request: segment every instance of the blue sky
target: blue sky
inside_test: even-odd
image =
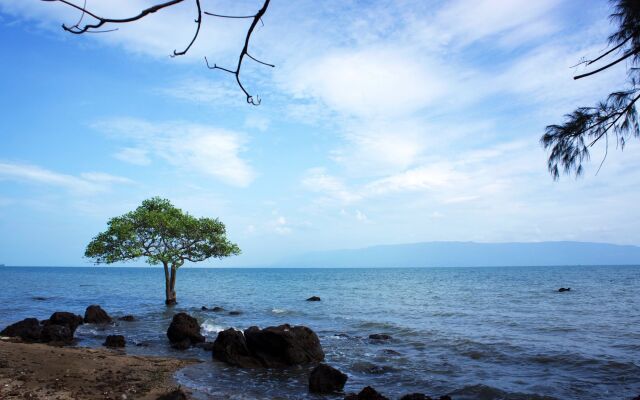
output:
[[[110,33],[76,36],[61,31],[60,23],[73,23],[79,15],[55,2],[0,0],[0,263],[15,265],[86,265],[83,246],[104,227],[107,219],[133,209],[145,198],[161,195],[194,215],[219,217],[227,225],[230,238],[243,248],[243,256],[203,264],[213,266],[269,265],[284,257],[306,251],[437,240],[496,241],[574,240],[640,244],[639,214],[632,205],[639,202],[638,144],[633,140],[623,152],[611,151],[601,172],[594,174],[605,149],[596,147],[583,179],[564,178],[554,183],[546,171],[546,155],[538,141],[546,124],[560,122],[562,115],[579,105],[590,105],[624,83],[624,65],[589,80],[572,81],[577,61],[603,50],[610,29],[607,2],[510,0],[449,1],[273,1],[262,26],[257,29],[251,43],[252,54],[277,66],[274,70],[247,61],[242,74],[246,86],[264,100],[259,107],[248,106],[230,75],[205,69],[203,56],[221,65],[234,66],[243,40],[247,21],[207,18],[198,41],[187,56],[173,59],[167,56],[187,43],[193,27],[193,4],[181,5]],[[135,0],[91,1],[88,6],[102,14],[119,17],[134,14],[150,2]],[[258,1],[204,2],[205,11],[250,14],[262,4]]]

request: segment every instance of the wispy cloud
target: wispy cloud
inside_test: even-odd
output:
[[[57,187],[65,189],[76,195],[92,195],[109,190],[113,185],[120,184],[130,184],[134,182],[128,178],[97,172],[83,173],[77,176],[68,174],[61,173],[46,169],[36,165],[0,162],[0,180],[11,180],[34,184],[44,185]]]
[[[241,133],[202,125],[181,122],[153,123],[144,120],[128,118],[108,120],[95,124],[95,127],[119,141],[124,142],[128,145],[115,155],[118,159],[140,165],[147,165],[152,162],[151,158],[162,161],[178,168],[213,177],[225,183],[246,188],[254,179],[256,174],[248,162],[241,157],[241,153],[245,150],[246,136]]]

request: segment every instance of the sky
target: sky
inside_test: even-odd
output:
[[[200,266],[277,266],[278,260],[309,251],[428,241],[522,242],[564,240],[640,244],[640,212],[633,206],[640,201],[639,143],[631,140],[622,152],[611,148],[602,169],[596,174],[605,148],[595,147],[583,178],[564,176],[556,183],[546,170],[546,154],[539,141],[546,125],[560,122],[574,107],[592,105],[612,91],[625,87],[625,65],[577,82],[571,76],[584,70],[575,64],[606,49],[610,9],[606,1],[517,0],[387,1],[273,1],[251,40],[250,53],[257,58],[276,65],[273,69],[246,59],[241,77],[248,90],[263,100],[257,108],[246,103],[231,74],[207,69],[203,58],[226,67],[235,67],[249,21],[205,17],[199,39],[185,57],[168,57],[188,43],[195,27],[193,1],[167,9],[108,33],[71,35],[59,26],[77,22],[78,13],[58,2],[0,0],[0,262],[9,265],[91,265],[83,256],[86,244],[105,227],[108,219],[134,209],[146,198],[161,195],[195,216],[217,217],[226,224],[229,238],[242,248],[242,256],[204,262]],[[88,0],[88,8],[108,17],[130,17],[153,2],[138,0]],[[260,0],[202,2],[206,12],[239,15],[256,13]]]

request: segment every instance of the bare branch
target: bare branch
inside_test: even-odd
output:
[[[627,53],[623,56],[612,62],[602,67],[587,73],[575,76],[574,80],[580,79],[597,73],[609,68],[630,57],[639,53],[640,49],[634,49],[634,50]]]
[[[184,55],[191,49],[198,37],[200,32],[203,20],[202,19],[203,14],[220,18],[241,19],[252,19],[245,38],[244,45],[239,55],[237,65],[234,70],[221,67],[215,64],[211,66],[205,56],[206,65],[210,69],[219,69],[234,75],[238,85],[246,97],[247,103],[254,105],[260,104],[260,99],[256,96],[255,98],[246,90],[241,81],[240,77],[240,73],[245,55],[260,64],[274,68],[276,66],[262,61],[254,57],[248,53],[248,49],[250,40],[258,21],[264,25],[262,19],[269,5],[270,0],[265,0],[262,6],[255,15],[239,16],[217,14],[208,12],[202,10],[201,0],[194,0],[197,11],[196,28],[191,40],[186,47],[182,51],[174,50],[171,57]],[[50,2],[59,2],[82,12],[76,24],[68,26],[64,24],[62,26],[64,30],[74,34],[110,32],[117,29],[101,30],[96,30],[107,24],[120,24],[132,22],[139,20],[162,9],[184,2],[184,0],[174,0],[166,1],[148,8],[144,9],[134,16],[126,18],[108,18],[102,17],[93,12],[87,10],[87,2],[85,0],[82,6],[75,4],[69,0],[40,0]],[[97,21],[94,23],[87,23],[83,26],[81,26],[85,16],[89,16]]]
[[[119,19],[105,18],[99,16],[89,11],[84,7],[79,6],[66,0],[42,0],[40,1],[55,2],[55,1],[60,2],[77,9],[99,21],[94,24],[87,24],[83,27],[62,25],[63,29],[74,34],[81,34],[92,29],[96,29],[107,23],[126,23],[135,21],[141,19],[150,14],[158,11],[164,8],[183,2],[185,0],[171,0],[148,8],[143,10],[138,14],[132,17]]]
[[[198,13],[197,20],[196,18],[195,22],[197,25],[197,27],[193,37],[191,41],[188,45],[184,50],[179,52],[175,49],[171,57],[180,56],[186,54],[188,51],[192,46],[196,40],[200,31],[202,20],[202,13],[200,0],[195,0],[197,9],[197,15]]]
[[[244,45],[238,59],[238,63],[236,69],[232,70],[220,67],[215,64],[211,68],[205,56],[205,60],[209,69],[219,69],[234,74],[239,87],[245,93],[247,103],[254,105],[259,105],[261,101],[258,95],[254,98],[244,87],[240,79],[240,74],[243,61],[245,55],[257,62],[266,66],[275,67],[274,65],[263,62],[251,56],[248,52],[249,43],[253,32],[257,24],[261,19],[269,6],[270,0],[265,0],[261,9],[252,17],[253,19],[247,32]],[[245,16],[239,17],[223,16],[206,12],[204,14],[225,18],[249,18]]]

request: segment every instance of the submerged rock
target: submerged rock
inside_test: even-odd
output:
[[[196,343],[200,343],[205,341],[204,337],[200,332],[200,326],[196,319],[185,313],[178,313],[173,316],[172,321],[167,331],[167,336],[174,347],[179,349],[186,348]]]
[[[392,339],[391,335],[380,333],[376,334],[373,334],[369,335],[369,339],[379,341],[386,341]]]
[[[106,324],[112,322],[112,318],[98,305],[91,305],[87,307],[84,316],[84,323],[101,324]]]
[[[107,336],[103,345],[107,347],[117,348],[121,348],[126,346],[126,341],[123,335],[110,335],[108,336]]]
[[[214,344],[212,343],[214,342],[205,342],[201,343],[198,343],[193,346],[202,349],[206,351],[213,351]]]
[[[126,315],[124,316],[120,317],[117,319],[121,321],[132,322],[136,320],[136,318],[132,315]]]
[[[321,301],[321,298],[317,296],[312,296],[305,300],[308,301]]]
[[[421,393],[414,393],[412,394],[408,394],[401,397],[400,400],[433,400],[432,398]]]
[[[220,312],[224,311],[224,308],[222,307],[216,306],[211,309],[211,310],[215,312]]]
[[[39,321],[35,318],[27,318],[23,320],[10,325],[6,327],[0,332],[0,336],[15,337],[19,337],[25,341],[40,341],[42,332],[42,327]]]
[[[572,290],[570,289],[572,288],[567,288],[561,287],[563,288],[559,288],[558,291],[559,292],[564,292]]]
[[[260,329],[254,326],[247,329],[243,332],[233,329],[228,329],[219,333],[214,343],[213,358],[238,366],[248,368],[258,367],[277,368],[313,362],[318,362],[324,360],[324,354],[317,335],[309,328],[302,326],[291,326],[287,324],[278,326]]]
[[[369,386],[366,386],[360,393],[356,394],[349,394],[343,398],[345,400],[389,400],[388,398],[380,394],[376,390]]]
[[[243,314],[241,313],[243,312],[236,310],[232,311],[231,310],[228,314],[231,316],[235,316]]]
[[[340,391],[343,389],[348,378],[347,375],[328,365],[324,364],[320,364],[312,370],[309,379],[309,391],[315,393],[330,393]]]

